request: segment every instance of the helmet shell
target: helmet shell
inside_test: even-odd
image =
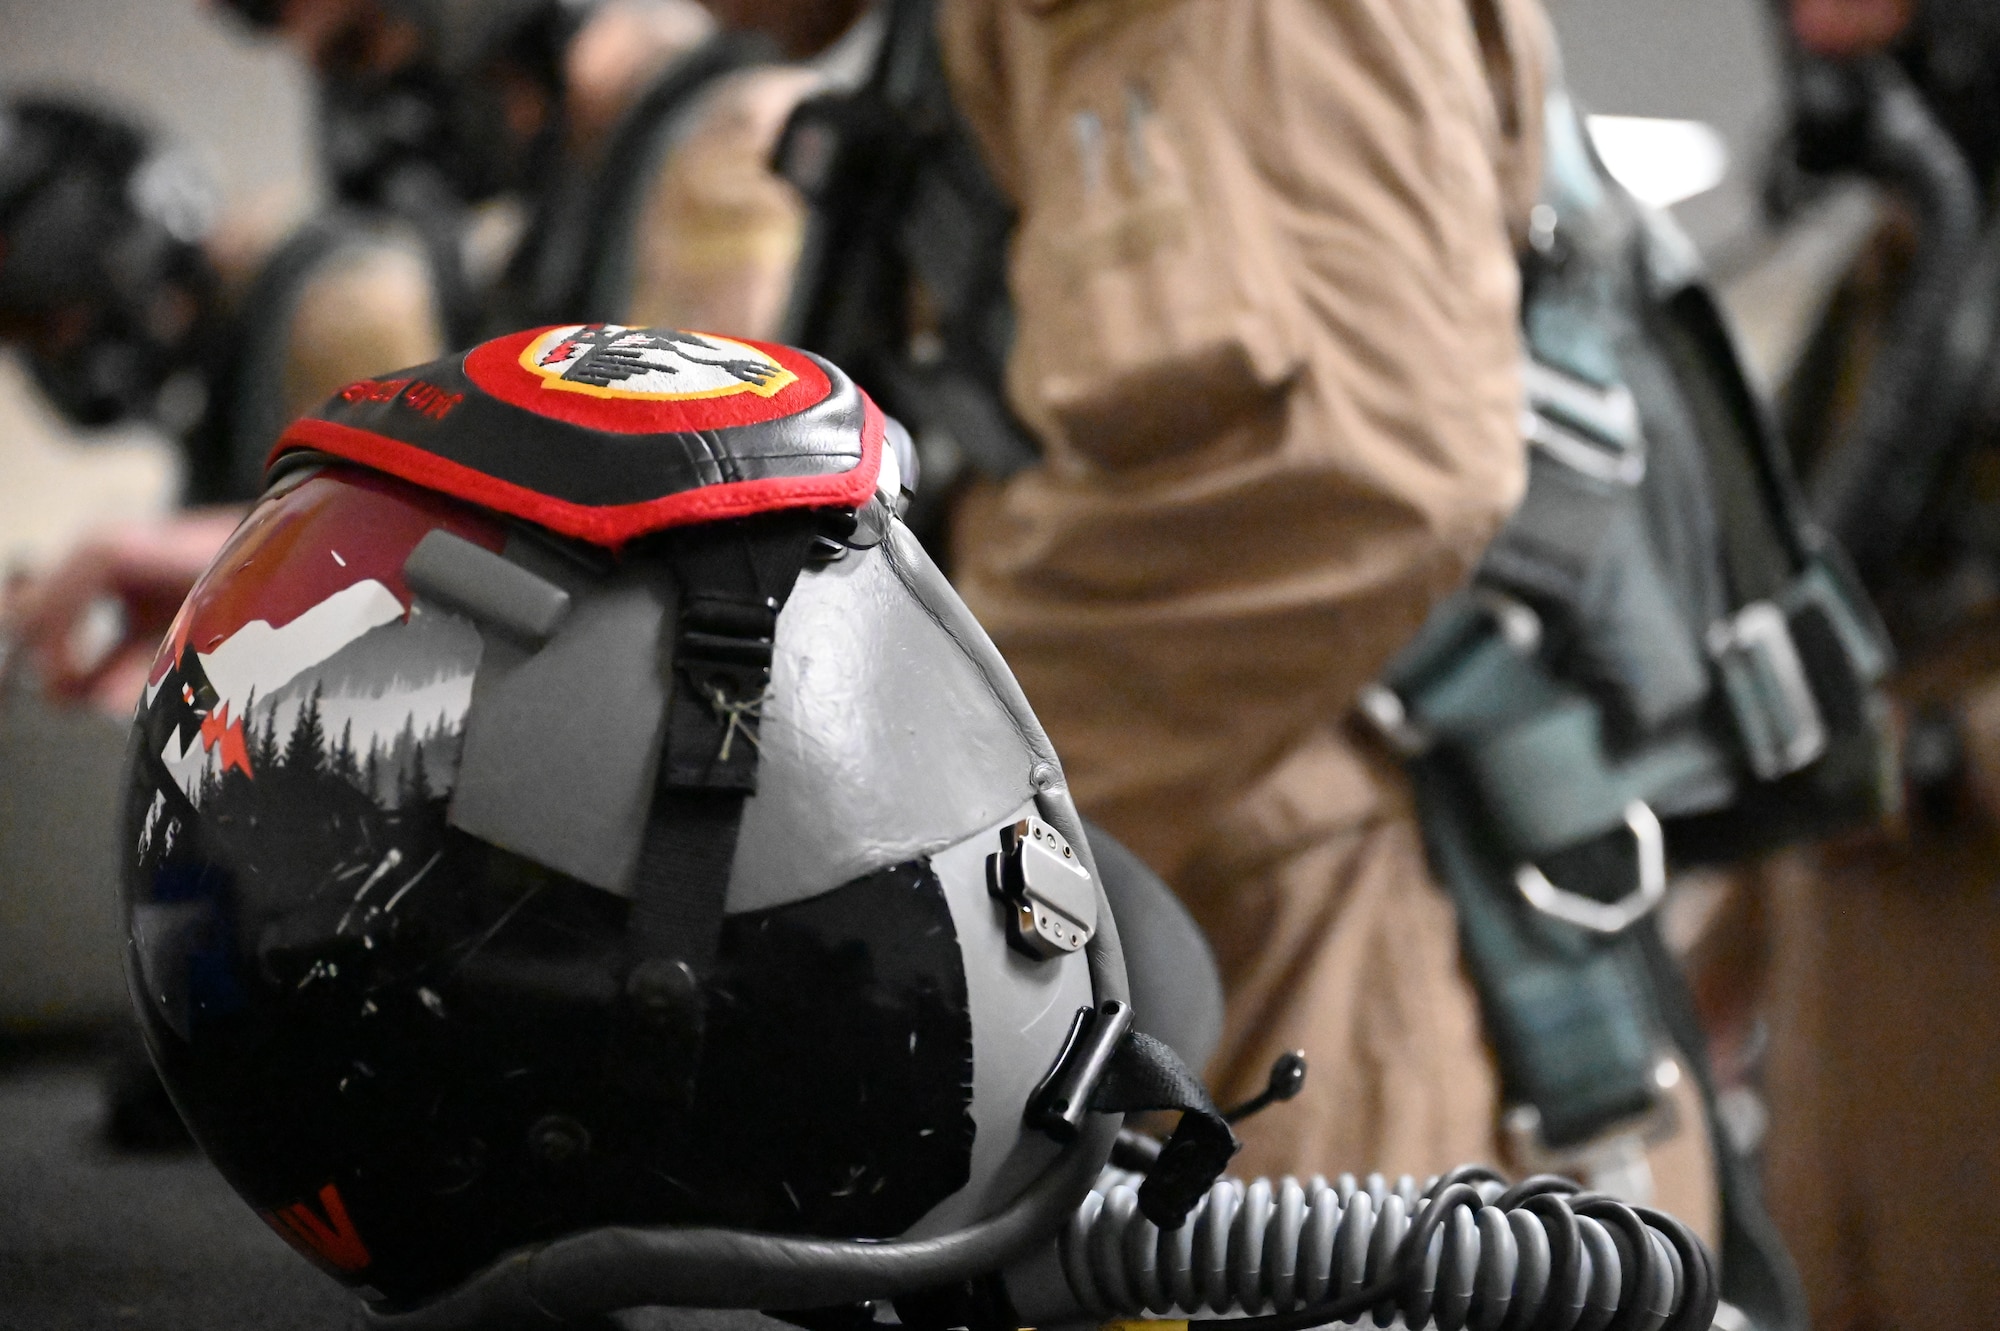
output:
[[[599,467],[591,494],[503,495],[483,488],[523,456],[477,451],[506,410],[549,423],[565,443],[612,435],[612,445],[668,436],[568,419],[618,399],[523,394],[515,407],[480,387],[478,357],[421,368],[337,397],[320,415],[353,433],[293,431],[401,467],[455,457],[461,487],[534,509],[542,523],[323,454],[304,455],[264,497],[185,603],[154,668],[135,723],[124,883],[131,978],[148,1045],[195,1135],[232,1183],[283,1237],[363,1293],[408,1304],[452,1286],[522,1244],[609,1225],[709,1224],[778,1234],[880,1239],[958,1229],[1008,1202],[1054,1160],[1055,1144],[1023,1133],[1020,1110],[1093,988],[1081,953],[1041,962],[1008,947],[1004,912],[985,888],[999,833],[1060,779],[1034,723],[995,675],[974,626],[874,491],[876,516],[806,567],[778,619],[757,792],[748,798],[729,883],[719,956],[700,978],[707,1023],[690,1095],[681,1096],[627,1036],[620,988],[632,895],[630,876],[567,861],[560,833],[604,803],[646,804],[626,672],[588,636],[615,621],[657,660],[672,618],[632,586],[656,584],[661,566],[647,533],[634,529],[615,553],[559,532],[559,525],[609,538],[614,514],[685,524],[702,519],[671,505],[699,493],[726,509],[779,430],[801,453],[853,461],[865,411],[850,411],[853,387],[826,366],[822,385],[774,416],[704,436],[740,454],[712,483],[645,498],[632,474]],[[436,533],[562,581],[576,600],[562,630],[537,650],[412,586],[410,554]],[[511,772],[518,828],[477,813],[475,780]],[[479,734],[545,736],[526,754]]]

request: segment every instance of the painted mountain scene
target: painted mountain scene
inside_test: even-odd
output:
[[[217,790],[226,771],[252,778],[280,770],[314,770],[342,779],[387,809],[448,791],[480,651],[479,633],[463,618],[418,606],[406,610],[382,584],[370,580],[338,593],[281,629],[256,620],[206,654],[188,648],[155,688],[146,709],[174,713],[173,699],[158,696],[177,688],[191,717],[179,717],[159,756],[175,783],[197,807]],[[303,657],[308,662],[273,686],[270,681]],[[324,659],[309,659],[339,642]]]
[[[313,910],[373,905],[417,886],[436,858],[482,640],[470,621],[415,601],[401,575],[402,564],[423,535],[439,526],[495,549],[502,534],[484,519],[395,483],[353,476],[313,478],[258,507],[198,585],[163,644],[137,716],[135,783],[129,817],[141,970],[161,952],[147,941],[158,932],[215,927],[220,917],[279,919],[311,902]],[[185,1021],[201,987],[185,975],[144,977],[174,1025]]]

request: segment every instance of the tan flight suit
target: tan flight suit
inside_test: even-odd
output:
[[[1216,946],[1228,994],[1227,1030],[1210,1078],[1223,1101],[1253,1093],[1277,1053],[1300,1046],[1314,1066],[1301,1098],[1246,1124],[1242,1171],[1432,1171],[1496,1157],[1496,1083],[1446,898],[1431,881],[1400,772],[1347,729],[1354,696],[1463,577],[1522,493],[1517,266],[1510,238],[1536,188],[1544,29],[1532,5],[1469,0],[946,0],[946,56],[960,102],[1021,214],[1010,271],[1019,329],[1008,380],[1013,405],[1045,445],[1046,465],[973,495],[958,514],[953,547],[957,585],[1009,660],[1055,742],[1080,805],[1160,871],[1186,899]]]
[[[2000,1193],[2000,1005],[1993,996],[2000,971],[2000,602],[1989,601],[1948,634],[1900,646],[1909,657],[1890,688],[1906,707],[1955,706],[1963,722],[1968,775],[1952,815],[1943,825],[1914,812],[1906,823],[1780,857],[1762,873],[1769,1056],[1764,1078],[1770,1124],[1765,1149],[1768,1203],[1801,1270],[1818,1331],[1895,1331],[1902,1328],[1987,1326],[1995,1320],[1994,1272],[2000,1269],[2000,1221],[1991,1200]],[[1831,419],[1851,414],[1875,342],[1898,292],[1911,235],[1893,218],[1851,275],[1835,311],[1841,364]],[[1966,479],[1989,502],[2000,495],[2000,459],[1989,438]]]

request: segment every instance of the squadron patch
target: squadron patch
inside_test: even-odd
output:
[[[870,500],[879,474],[885,423],[881,412],[849,378],[806,352],[772,344],[676,329],[573,323],[518,331],[441,360],[350,385],[286,431],[272,451],[273,464],[293,450],[342,459],[577,539],[613,548],[674,526],[790,509],[859,509]]]
[[[637,328],[606,322],[548,326],[498,338],[470,351],[463,360],[463,373],[482,393],[543,418],[618,434],[700,432],[761,424],[799,415],[826,400],[833,388],[824,368],[803,352],[783,346],[674,328]]]
[[[640,329],[608,324],[555,327],[531,341],[518,360],[522,367],[543,380],[542,387],[606,398],[683,401],[752,393],[768,399],[798,380],[797,376],[764,351],[743,342],[712,335],[669,329]]]

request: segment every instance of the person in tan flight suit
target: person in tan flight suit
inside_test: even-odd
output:
[[[955,582],[1009,660],[1061,753],[1078,803],[1175,886],[1215,944],[1227,988],[1226,1033],[1210,1078],[1223,1102],[1253,1092],[1280,1051],[1304,1048],[1314,1069],[1300,1098],[1244,1125],[1243,1172],[1357,1168],[1422,1174],[1497,1156],[1497,1087],[1447,899],[1430,878],[1405,782],[1393,761],[1350,729],[1350,704],[1468,570],[1523,492],[1515,245],[1536,190],[1547,32],[1534,4],[1484,0],[1032,0],[957,0],[942,11],[947,69],[997,178],[1021,210],[1010,270],[1019,328],[1008,377],[1012,404],[1043,445],[1046,464],[973,494],[955,517]]]
[[[967,494],[949,524],[952,578],[1012,664],[1062,752],[1078,801],[1176,887],[1216,946],[1227,990],[1225,1030],[1208,1078],[1225,1103],[1259,1089],[1276,1055],[1303,1047],[1316,1069],[1302,1096],[1245,1124],[1243,1170],[1433,1172],[1470,1159],[1502,1160],[1497,1082],[1447,899],[1430,878],[1406,785],[1395,760],[1349,729],[1352,700],[1468,571],[1522,492],[1517,253],[1537,193],[1551,36],[1534,0],[1331,3],[1315,0],[941,0],[940,36],[954,98],[1020,218],[1009,249],[1017,337],[1008,373],[1011,405],[1037,439],[1046,464]],[[1712,1161],[1691,1079],[1682,1079],[1677,1133],[1650,1154],[1658,1201],[1716,1234]],[[726,21],[769,29],[799,8],[786,0],[711,0]]]

